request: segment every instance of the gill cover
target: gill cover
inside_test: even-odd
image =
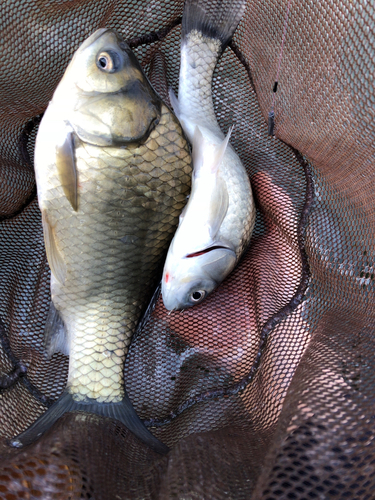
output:
[[[74,55],[54,96],[59,99],[63,98],[65,103],[71,103],[68,119],[74,131],[82,141],[99,146],[120,146],[145,140],[159,120],[161,113],[161,103],[148,81],[140,65],[132,51],[119,35],[110,29],[100,29],[88,38],[79,48]]]
[[[187,257],[180,260],[178,264],[169,270],[167,283],[166,280],[166,272],[164,272],[162,286],[163,301],[167,310],[176,310],[185,309],[201,302],[221,283],[234,267],[236,263],[236,254],[231,248],[215,246],[201,254],[193,257]]]

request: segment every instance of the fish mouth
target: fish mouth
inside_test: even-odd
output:
[[[191,258],[203,255],[217,249],[224,249],[228,250],[228,247],[217,245],[215,246],[209,247],[200,251],[195,252],[190,254],[188,254],[183,258]]]

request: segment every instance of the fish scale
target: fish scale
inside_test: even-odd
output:
[[[57,174],[52,164],[48,178],[50,196],[44,200],[45,209],[54,216],[49,217],[62,257],[69,265],[64,286],[52,277],[52,299],[66,326],[71,347],[68,381],[69,390],[77,401],[92,398],[100,402],[120,401],[124,393],[122,381],[124,360],[132,334],[155,283],[155,278],[173,233],[188,190],[190,170],[190,156],[176,119],[164,105],[160,124],[172,140],[160,135],[158,126],[151,134],[145,144],[139,147],[126,149],[101,148],[76,141],[76,162],[79,175],[79,211],[73,212],[64,194]],[[169,168],[160,175],[160,167],[155,167],[154,157],[164,158]],[[80,229],[80,238],[72,242],[72,227]],[[90,225],[93,215],[98,216],[95,225]],[[156,155],[146,155],[149,149]],[[126,234],[128,243],[121,240]],[[134,233],[134,242],[128,241]]]
[[[194,123],[199,123],[200,128],[213,143],[219,143],[218,138],[225,139],[217,123],[212,98],[212,79],[218,58],[222,50],[220,41],[206,36],[196,30],[192,30],[183,40],[181,51],[181,67],[178,99],[181,115],[194,116]],[[225,180],[230,198],[226,216],[218,234],[218,238],[230,239],[235,247],[237,258],[241,255],[253,229],[255,216],[254,205],[252,197],[249,193],[249,182],[247,173],[239,160],[237,155],[229,145],[226,151],[226,156],[219,168],[219,173]]]
[[[192,30],[185,38],[182,44],[181,51],[181,63],[179,85],[179,103],[182,115],[196,116],[196,121],[202,124],[208,124],[217,129],[217,122],[214,110],[212,98],[212,79],[214,70],[222,50],[220,40],[209,38],[205,36],[200,32],[196,30]]]

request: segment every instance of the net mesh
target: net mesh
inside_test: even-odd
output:
[[[116,499],[213,498],[255,499],[374,498],[375,484],[374,421],[374,217],[373,194],[374,170],[374,37],[375,5],[373,1],[332,0],[292,2],[275,98],[275,137],[268,137],[266,118],[271,108],[288,0],[249,0],[245,15],[215,70],[213,85],[215,112],[224,133],[234,123],[231,141],[249,172],[257,205],[257,220],[250,248],[235,271],[204,303],[184,312],[167,314],[160,297],[149,321],[134,337],[125,365],[126,388],[136,410],[155,435],[172,448],[165,458],[149,450],[119,422],[83,413],[67,413],[37,442],[19,451],[7,446],[6,440],[29,426],[64,391],[69,359],[60,353],[47,360],[43,348],[43,331],[50,300],[50,272],[46,259],[32,164],[35,137],[40,118],[75,49],[98,27],[113,27],[128,40],[159,94],[168,102],[167,86],[178,87],[181,1],[64,0],[39,2],[3,1],[0,7],[1,66],[0,91],[0,386],[0,498]]]

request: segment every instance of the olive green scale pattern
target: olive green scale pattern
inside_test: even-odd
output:
[[[91,397],[99,402],[117,402],[123,398],[123,366],[127,348],[143,310],[153,292],[158,274],[190,189],[191,159],[186,141],[177,120],[167,107],[163,106],[160,122],[143,145],[121,149],[113,148],[101,148],[76,141],[76,162],[78,173],[78,211],[74,212],[64,195],[59,179],[52,164],[48,191],[43,203],[47,211],[48,222],[53,229],[57,247],[66,265],[66,278],[63,286],[53,275],[51,285],[52,299],[66,326],[70,345],[68,388],[78,402]]]

